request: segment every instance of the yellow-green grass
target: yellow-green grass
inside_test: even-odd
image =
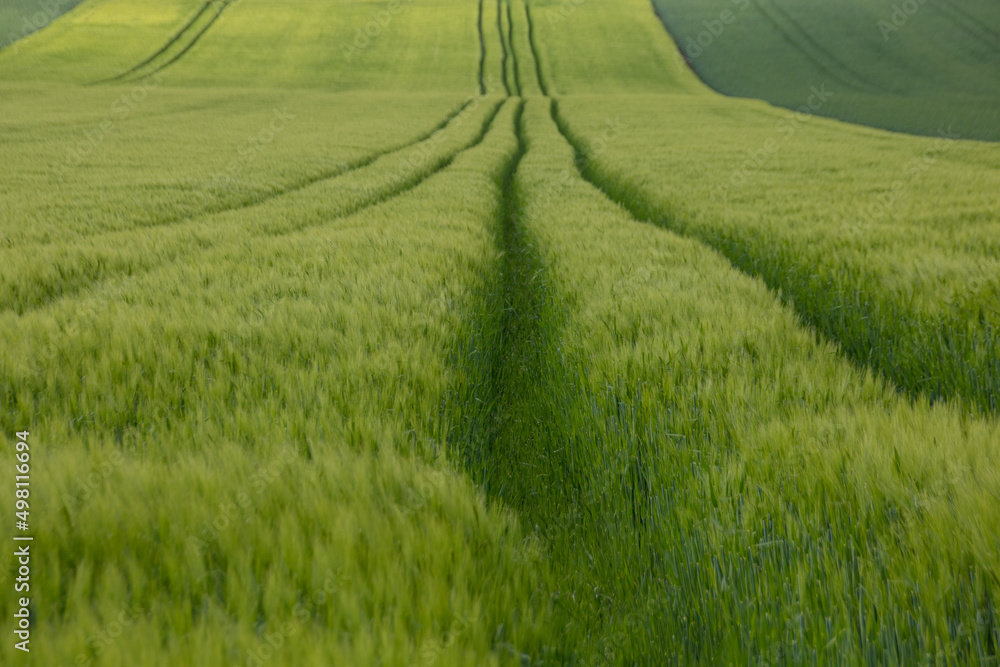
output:
[[[513,105],[507,104],[482,142],[417,188],[351,217],[328,217],[312,228],[281,236],[227,238],[197,257],[133,277],[117,276],[76,299],[55,302],[23,315],[3,314],[5,417],[29,422],[35,455],[33,509],[39,573],[32,586],[38,644],[31,657],[45,664],[74,664],[80,655],[103,664],[243,664],[271,645],[271,665],[410,663],[434,653],[440,664],[496,664],[538,644],[547,600],[533,600],[538,584],[537,551],[503,510],[491,509],[442,456],[453,413],[448,392],[461,384],[462,366],[450,354],[460,349],[472,293],[495,254],[488,232],[499,195],[499,174],[513,147]],[[10,641],[3,648],[5,663],[16,655]],[[10,618],[12,598],[0,602]]]
[[[194,16],[203,4],[203,0],[167,0],[160,2],[137,0],[88,0],[50,23],[47,27],[18,42],[17,47],[0,51],[0,78],[6,81],[56,81],[86,83],[125,71],[155,50]]]
[[[65,221],[66,230],[56,238],[54,229],[33,243],[21,241],[1,253],[5,258],[0,306],[23,312],[57,298],[69,296],[95,283],[118,274],[134,275],[171,261],[198,262],[205,250],[228,241],[291,233],[373,205],[415,186],[481,137],[484,127],[496,111],[499,100],[475,97],[458,107],[441,129],[414,143],[386,153],[357,168],[341,167],[327,177],[252,200],[228,205],[147,222],[125,219],[85,220],[80,230]],[[277,170],[283,155],[270,155],[261,147],[262,155],[280,162],[270,164]],[[226,189],[215,178],[203,190]],[[84,174],[93,175],[93,170],[80,170]],[[258,168],[266,173],[267,164]]]
[[[66,36],[66,62],[37,60],[3,85],[3,117],[13,135],[0,195],[6,240],[0,347],[5,444],[16,430],[31,430],[36,575],[33,580],[34,658],[41,664],[725,664],[960,664],[996,661],[1000,485],[997,421],[958,401],[900,397],[877,362],[845,358],[854,330],[817,337],[732,248],[762,262],[772,237],[787,245],[784,268],[817,243],[852,272],[894,227],[874,222],[847,251],[821,234],[798,236],[800,212],[844,203],[851,184],[872,185],[877,169],[848,174],[859,152],[898,163],[922,141],[820,120],[803,123],[780,155],[800,155],[767,180],[768,190],[705,195],[692,184],[729,172],[735,154],[719,138],[754,145],[782,114],[758,102],[723,100],[697,82],[643,1],[408,3],[350,66],[332,59],[328,46],[380,3],[243,3],[231,5],[126,119],[78,165],[58,164],[83,131],[101,123],[116,98],[142,84],[80,86],[139,64],[175,35],[197,8],[149,31],[145,50],[118,61],[106,56],[83,29]],[[968,187],[970,210],[943,196],[965,245],[990,243],[992,229],[968,211],[992,215],[989,173]],[[283,103],[295,116],[248,160],[229,166]],[[966,142],[948,145],[935,164],[956,163],[990,164],[991,155]],[[940,260],[942,240],[916,241],[891,237],[921,267]],[[895,304],[892,284],[916,273],[886,266],[865,294]],[[949,287],[932,283],[912,299],[933,316]],[[837,197],[788,185],[795,178],[823,185],[823,174],[847,184]],[[740,220],[761,209],[771,236],[747,234]],[[808,147],[828,163],[800,177]],[[47,30],[26,41],[22,55],[43,52]],[[893,332],[892,350],[917,340],[906,327]],[[695,237],[687,239],[638,220],[630,212]],[[736,241],[726,246],[705,229],[729,230]],[[3,554],[0,571],[10,584],[11,555]],[[0,515],[3,534],[12,534],[14,516]],[[843,309],[819,301],[817,318]],[[953,288],[972,274],[952,271]],[[9,643],[0,662],[17,660]]]
[[[86,84],[124,74],[156,53],[190,24],[188,30],[159,58],[134,73],[139,76],[159,70],[174,85],[217,86],[221,85],[336,90],[447,91],[474,92],[477,79],[479,44],[473,5],[446,0],[431,2],[372,0],[356,3],[339,2],[321,5],[306,0],[287,2],[248,0],[217,4],[193,23],[204,3],[178,0],[162,4],[141,0],[110,0],[88,3],[24,43],[19,51],[0,55],[0,70],[8,80],[51,80]]]
[[[537,365],[520,371],[517,395],[535,399],[520,406],[519,446],[480,452],[495,479],[516,478],[516,492],[499,491],[530,525],[541,525],[562,578],[554,592],[574,621],[569,640],[586,660],[628,664],[972,663],[992,657],[998,638],[994,602],[1000,568],[998,427],[995,423],[971,419],[954,407],[907,402],[882,381],[846,363],[834,346],[818,341],[760,282],[742,275],[705,246],[638,222],[574,174],[574,152],[555,127],[547,101],[528,102],[523,121],[525,150],[516,178],[523,265],[533,267],[518,303],[529,304],[520,328],[543,352],[527,356]]]
[[[1000,188],[1000,154],[994,144],[945,138],[931,139],[891,134],[814,117],[807,105],[822,106],[821,86],[801,91],[806,113],[793,113],[756,102],[726,99],[710,94],[641,95],[636,84],[631,95],[567,95],[560,103],[561,119],[580,151],[590,177],[637,216],[711,244],[744,271],[760,277],[794,306],[804,320],[835,341],[859,364],[870,365],[909,393],[957,399],[973,411],[995,412],[1000,381],[996,332],[1000,319],[996,306],[1000,292],[1000,211],[992,194]],[[606,22],[605,14],[585,4],[564,23],[550,26],[536,18],[536,31],[551,50],[578,53],[585,34]],[[644,3],[635,0],[618,12],[639,27],[656,23]],[[601,140],[611,120],[623,129],[613,141]],[[631,71],[631,62],[618,61],[622,71]],[[659,52],[651,47],[647,59]]]
[[[3,84],[0,111],[3,117],[4,141],[0,146],[0,180],[3,246],[73,240],[91,234],[173,222],[200,213],[244,207],[296,188],[336,176],[380,153],[405,147],[441,124],[471,97],[445,93],[406,96],[387,93],[330,94],[281,91],[175,89],[151,81],[150,88],[132,98],[133,87],[107,86],[73,89],[73,107],[59,103],[67,89],[57,85]]]

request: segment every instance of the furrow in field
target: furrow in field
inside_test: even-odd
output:
[[[996,345],[987,325],[975,337],[969,337],[965,321],[945,321],[929,332],[913,330],[913,334],[929,337],[927,349],[935,348],[929,339],[937,339],[938,348],[945,347],[953,351],[961,345],[975,349],[984,360],[979,368],[951,368],[949,360],[923,358],[916,362],[924,365],[923,380],[915,384],[910,380],[916,371],[909,365],[873,357],[872,350],[880,350],[892,336],[880,330],[883,317],[861,292],[844,302],[815,304],[816,298],[793,298],[792,305],[801,318],[840,346],[845,356],[861,367],[870,369],[888,380],[901,391],[915,398],[926,392],[933,398],[959,398],[984,413],[994,413],[1000,408],[997,398],[988,388],[1000,385],[1000,362],[994,353]],[[735,269],[749,276],[762,279],[772,289],[794,293],[783,280],[760,270],[759,259],[742,239],[714,237],[668,226],[671,230],[704,244],[725,257]],[[582,168],[581,175],[608,198],[624,208],[637,220],[659,226],[637,197],[606,181],[592,168]],[[553,101],[552,118],[563,137],[574,151],[578,165],[592,165],[581,141],[573,136],[566,121],[559,113],[558,101]],[[895,321],[912,321],[913,315],[903,312],[889,319]],[[784,265],[779,273],[786,280],[797,270]],[[862,332],[858,331],[858,321],[873,324]],[[533,49],[536,66],[540,63],[537,52]],[[955,355],[962,358],[974,356],[970,354]]]
[[[508,31],[508,41],[510,46],[512,65],[512,71],[514,82],[515,94],[520,97],[523,92],[520,71],[520,64],[516,54],[515,43],[515,33],[511,5],[509,0],[506,3],[506,19]]]
[[[275,199],[293,194],[309,187],[346,176],[370,165],[381,158],[404,151],[428,140],[436,134],[444,130],[472,104],[473,100],[466,100],[451,111],[435,126],[404,144],[389,147],[330,170],[318,172],[286,187],[280,187],[263,194],[250,195],[241,200],[202,208],[188,215],[168,217],[156,220],[149,224],[124,230],[101,232],[84,236],[85,240],[116,236],[125,233],[173,225],[204,216],[248,209],[263,205]],[[53,245],[58,241],[36,243],[20,247],[41,250]],[[0,258],[4,257],[0,251]]]
[[[786,13],[768,0],[752,0],[760,13],[786,42],[801,53],[823,73],[847,87],[863,92],[883,92],[879,88],[840,63],[835,57],[818,44]]]
[[[158,617],[122,636],[115,653],[131,666],[193,625],[197,634],[244,637],[227,651],[242,664],[260,644],[252,628],[265,616],[268,624],[296,628],[273,664],[291,666],[311,654],[319,664],[371,665],[371,647],[393,636],[402,640],[379,655],[388,666],[421,663],[453,618],[469,619],[448,650],[462,652],[461,664],[498,664],[497,655],[530,653],[548,634],[534,606],[536,551],[508,512],[486,506],[477,490],[433,448],[449,423],[433,419],[458,371],[448,365],[456,338],[463,334],[469,290],[496,255],[487,227],[498,206],[500,172],[512,152],[511,105],[505,107],[481,146],[415,191],[348,222],[362,231],[341,234],[339,224],[286,238],[228,244],[193,265],[174,264],[120,290],[73,302],[4,330],[2,374],[27,389],[6,397],[3,424],[23,421],[19,414],[44,412],[32,426],[62,445],[53,448],[48,485],[65,493],[51,496],[62,522],[40,536],[63,556],[42,595],[61,611],[46,621],[61,638],[100,605],[141,604],[144,609],[171,610],[190,621],[180,630]],[[229,532],[206,533],[219,505],[247,492],[254,483],[254,504]],[[312,600],[324,587],[314,574],[327,571],[328,606],[270,607],[260,581]],[[97,579],[82,591],[72,586],[78,572],[119,572],[125,567],[142,586],[110,589]],[[169,664],[215,664],[218,653],[192,641],[184,652],[170,649]],[[110,478],[78,498],[73,482],[113,454],[114,470],[102,468]],[[43,647],[38,665],[71,663],[85,640]],[[353,559],[359,540],[379,547]],[[246,607],[234,608],[243,589],[251,589]],[[134,511],[113,512],[125,497]],[[81,335],[66,335],[59,325],[65,322]],[[183,555],[164,566],[163,553]],[[400,618],[414,626],[400,636]],[[428,600],[441,611],[427,615]]]
[[[542,72],[541,61],[535,39],[535,34],[531,15],[530,4],[525,1],[525,11],[527,26],[528,39],[538,84],[543,96],[548,97],[549,94],[546,82]]]
[[[190,51],[211,28],[221,16],[228,6],[232,4],[233,0],[222,0],[216,12],[211,18],[179,52],[165,62],[156,66],[153,70],[144,73],[140,76],[149,76],[157,73],[165,69],[179,60]],[[129,80],[133,80],[141,75],[135,72]]]
[[[833,346],[819,340],[759,280],[743,275],[706,243],[635,224],[644,221],[590,180],[579,159],[581,153],[557,126],[558,109],[529,100],[526,106],[528,153],[520,165],[528,208],[521,221],[549,261],[545,278],[549,296],[564,317],[554,358],[536,374],[555,369],[543,406],[533,406],[521,419],[538,428],[536,460],[522,456],[509,464],[527,486],[524,523],[565,527],[566,537],[553,539],[553,559],[565,566],[567,583],[559,590],[601,591],[573,609],[583,619],[579,647],[594,638],[624,633],[615,646],[616,664],[642,664],[654,651],[691,664],[750,664],[798,641],[804,656],[828,649],[852,664],[862,655],[874,662],[916,663],[931,642],[943,640],[962,662],[994,645],[997,554],[994,527],[1000,515],[984,498],[996,492],[996,422],[968,419],[954,406],[911,405],[870,374],[851,367]],[[552,451],[572,453],[546,476],[546,443]],[[954,526],[953,540],[940,541],[940,525]],[[960,636],[947,630],[960,624],[978,628]],[[782,620],[798,613],[808,620],[790,627]]]
[[[970,318],[968,313],[958,312],[935,318],[922,315],[900,302],[884,302],[860,284],[836,287],[811,265],[805,265],[786,249],[757,239],[753,231],[744,234],[680,225],[620,174],[604,172],[585,151],[583,140],[574,136],[565,118],[560,114],[556,105],[554,118],[562,133],[575,149],[586,179],[641,221],[670,230],[708,246],[726,258],[736,270],[761,281],[780,295],[805,323],[839,347],[841,353],[858,367],[867,369],[891,383],[898,391],[914,400],[957,400],[975,414],[986,416],[1000,411],[1000,398],[995,390],[1000,384],[1000,350],[994,324],[980,312],[979,319]]]
[[[103,83],[108,83],[121,80],[127,77],[153,61],[162,55],[183,37],[213,5],[221,0],[207,0],[189,21],[162,46],[155,52],[126,71],[112,77],[95,82],[96,84]]]
[[[464,421],[463,431],[453,438],[452,445],[472,478],[487,495],[519,510],[532,493],[521,477],[509,473],[512,461],[527,465],[538,461],[534,451],[533,424],[526,424],[522,418],[539,399],[539,392],[546,375],[543,366],[547,347],[542,312],[545,306],[538,290],[543,266],[524,234],[519,220],[521,205],[515,183],[518,166],[527,150],[522,128],[523,100],[518,100],[514,123],[518,148],[506,164],[501,177],[501,199],[494,227],[495,244],[499,253],[499,264],[492,272],[493,278],[481,296],[481,322],[475,329],[482,337],[472,345],[479,352],[473,356],[471,394],[460,402],[481,410]]]
[[[869,87],[873,92],[883,92],[882,87],[848,65],[818,42],[809,31],[803,28],[801,24],[786,10],[778,4],[777,0],[758,0],[758,2],[769,2],[774,11],[781,16],[792,26],[794,33],[798,34],[804,42],[810,46],[823,59],[828,62],[851,78],[865,86]]]
[[[991,39],[994,48],[1000,47],[1000,32],[992,27],[984,21],[976,17],[952,0],[939,0],[938,6],[946,6],[958,16],[964,17],[969,26],[973,26]]]
[[[215,214],[224,218],[189,218],[187,224],[143,228],[138,235],[132,231],[112,233],[87,244],[76,241],[71,245],[57,249],[50,246],[44,264],[34,259],[30,267],[13,256],[2,270],[19,278],[28,277],[26,282],[4,281],[5,292],[0,297],[0,309],[22,314],[42,307],[58,299],[70,297],[88,287],[122,275],[132,276],[146,272],[164,263],[195,256],[227,239],[270,235],[279,236],[348,216],[396,197],[418,186],[428,178],[447,167],[462,153],[480,145],[503,104],[498,102],[487,113],[480,127],[470,140],[461,141],[456,149],[435,149],[436,143],[448,140],[432,137],[403,151],[385,156],[337,181],[338,189],[324,197],[320,192],[304,191],[281,200],[264,204],[252,211],[240,210]],[[392,159],[398,159],[398,166],[392,167]],[[328,184],[313,184],[320,189]]]
[[[483,26],[484,0],[479,0],[478,6],[477,29],[480,50],[479,52],[478,75],[478,79],[479,95],[486,95],[485,78],[486,52],[486,47]]]
[[[943,1],[939,3],[932,2],[928,3],[931,7],[958,29],[987,48],[995,51],[1000,49],[1000,35],[985,27],[955,5]]]
[[[511,96],[511,89],[508,76],[508,50],[503,23],[502,0],[497,0],[496,24],[500,39],[501,55],[501,65],[502,79],[505,92],[507,96]]]

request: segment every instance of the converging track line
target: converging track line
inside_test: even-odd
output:
[[[125,72],[110,78],[93,82],[93,85],[121,81],[129,81],[155,74],[175,63],[186,54],[208,31],[216,22],[233,0],[209,0],[201,8],[186,24],[157,51]],[[157,60],[188,35],[197,23],[214,5],[218,7],[215,13],[208,21],[183,47],[180,51],[161,64],[156,64]],[[154,65],[153,69],[140,74],[140,70],[149,65]]]
[[[94,82],[94,84],[108,83],[123,79],[150,63],[161,55],[182,38],[187,31],[219,0],[210,0],[205,2],[195,15],[159,49],[151,55],[128,70],[112,77]]]
[[[383,190],[371,194],[366,198],[349,206],[331,218],[325,219],[324,223],[353,215],[365,209],[390,200],[416,187],[432,176],[448,167],[458,156],[481,143],[503,105],[500,101],[487,115],[481,130],[472,142],[437,160],[427,171],[410,176]],[[62,298],[71,296],[92,285],[102,283],[126,272],[133,276],[147,273],[166,262],[186,254],[182,252],[163,252],[162,261],[137,269],[133,266],[91,273],[85,272],[75,276],[61,276],[59,280],[59,291],[31,301],[26,308],[18,309],[18,303],[0,304],[0,312],[16,311],[20,315],[39,309]],[[205,216],[250,208],[294,191],[287,190],[278,195],[272,196],[249,205],[204,212],[179,218],[170,222],[126,230],[118,230],[85,237],[89,241],[115,235],[126,235],[133,232],[145,232],[166,233],[171,227]],[[434,133],[442,129],[472,103],[467,101],[441,125],[425,135],[420,140],[409,143],[401,148],[387,151],[368,157],[349,171],[356,171],[370,165],[380,158],[387,157],[428,140]],[[314,225],[310,223],[289,228],[275,233],[261,232],[257,235],[283,236]],[[348,171],[335,174],[334,178],[346,175]],[[331,179],[320,179],[307,184],[312,184]],[[198,250],[211,249],[213,243]],[[308,186],[303,185],[294,190],[300,190]]]
[[[481,96],[486,94],[485,77],[486,47],[483,26],[484,0],[479,0],[478,7],[477,29],[479,42],[480,53],[478,67],[478,81],[479,93]]]
[[[503,85],[507,96],[511,96],[511,90],[508,78],[508,48],[505,39],[503,24],[503,16],[501,0],[497,0],[497,6],[496,23],[500,39],[501,53],[501,68]]]
[[[416,188],[429,179],[449,168],[460,155],[480,145],[485,138],[506,101],[496,103],[486,117],[480,130],[471,142],[434,162],[426,171],[410,175],[382,191],[370,193],[366,198],[345,207],[342,211],[318,221],[295,225],[276,232],[260,231],[243,238],[284,237],[314,227],[350,217],[370,208],[389,202]],[[110,271],[76,281],[58,293],[36,301],[28,308],[20,309],[10,305],[0,308],[0,312],[15,310],[19,316],[41,309],[61,299],[72,297],[88,287],[105,283],[117,277],[127,274],[130,278],[147,274],[181,257],[198,256],[217,247],[218,242],[211,242],[191,252],[180,250],[174,253],[165,252],[158,261],[147,266]]]

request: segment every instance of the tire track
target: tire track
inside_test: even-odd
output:
[[[516,54],[514,35],[514,24],[512,16],[512,11],[510,1],[506,1],[507,10],[508,38],[512,59],[512,70],[517,97],[521,97],[523,92],[520,73],[520,68],[519,61]]]
[[[422,169],[381,190],[376,190],[320,221],[295,224],[276,232],[261,230],[250,235],[251,239],[266,236],[280,237],[318,225],[349,217],[369,208],[385,203],[412,190],[433,176],[448,168],[458,156],[476,147],[482,142],[506,101],[497,103],[486,116],[479,131],[472,141],[448,154],[440,156]],[[104,283],[122,275],[133,277],[146,274],[167,263],[175,261],[180,257],[192,256],[180,239],[172,252],[168,249],[157,256],[157,261],[137,268],[130,263],[107,270],[107,262],[98,258],[93,272],[83,271],[75,276],[63,274],[61,268],[58,282],[59,290],[22,304],[10,303],[0,306],[0,313],[15,311],[20,316],[42,308],[61,299],[72,297],[88,287]],[[223,235],[202,243],[195,253],[200,254],[215,247],[230,236]],[[194,231],[188,241],[199,242]],[[167,233],[163,225],[153,231]],[[131,230],[109,234],[131,234]]]
[[[884,92],[881,88],[869,82],[845,65],[820,45],[785,12],[776,6],[772,1],[769,8],[766,0],[752,0],[760,13],[775,29],[786,42],[806,57],[815,67],[828,76],[846,87],[865,93]],[[788,29],[775,15],[781,16],[795,27]],[[792,35],[799,32],[799,40]],[[833,68],[843,70],[837,72]]]
[[[474,345],[483,361],[473,366],[474,377],[471,395],[463,402],[476,407],[476,412],[463,420],[462,433],[455,441],[459,457],[476,485],[491,499],[499,500],[520,514],[530,510],[528,504],[538,497],[538,480],[536,476],[513,473],[525,467],[548,469],[555,457],[539,436],[552,423],[537,424],[525,422],[524,416],[547,398],[552,375],[546,362],[555,344],[554,335],[556,327],[548,326],[552,316],[544,286],[545,264],[521,221],[524,203],[520,195],[518,169],[528,150],[523,117],[525,101],[519,98],[513,121],[517,144],[500,174],[500,200],[494,224],[494,243],[500,257],[491,270],[492,277],[481,298],[483,310],[475,330],[484,334]]]
[[[631,185],[606,174],[595,174],[583,142],[575,138],[559,111],[558,101],[549,97],[551,117],[563,138],[573,150],[576,172],[609,200],[622,208],[635,220],[666,229],[682,237],[689,238],[710,249],[725,259],[734,270],[761,282],[774,292],[788,291],[783,279],[755,267],[761,253],[753,254],[738,237],[713,238],[691,230],[680,229],[662,216],[658,209],[642,200]],[[957,384],[933,387],[922,380],[915,384],[907,380],[906,373],[911,367],[899,369],[891,362],[873,358],[869,352],[879,343],[854,338],[829,318],[832,311],[844,312],[849,303],[840,299],[816,311],[802,307],[800,298],[782,299],[782,304],[793,309],[801,323],[838,347],[842,356],[853,365],[883,379],[900,394],[914,400],[955,400],[982,415],[996,414],[998,407],[995,395],[982,396],[977,387]],[[941,328],[927,335],[920,331],[916,332],[926,344],[936,335],[939,341],[957,337],[955,331],[966,331],[967,321],[956,320],[941,322]],[[871,310],[861,291],[848,296],[856,307],[862,319],[877,318],[875,311]],[[975,350],[989,359],[995,359],[993,337],[986,331]],[[998,365],[987,363],[973,371],[987,378],[987,387],[995,385]],[[778,266],[783,273],[801,269],[792,263]],[[904,318],[911,317],[909,312],[898,312],[894,317]],[[883,335],[883,340],[893,341],[892,335]]]
[[[964,17],[970,25],[974,26],[992,38],[995,46],[1000,46],[1000,32],[991,28],[987,23],[976,17],[964,9],[953,0],[939,0],[941,6],[947,6],[956,14]]]
[[[543,77],[540,59],[534,35],[533,22],[531,16],[530,6],[526,0],[525,5],[525,10],[527,25],[527,31],[529,44],[534,62],[537,80],[543,96],[548,97],[549,95],[547,85]]]
[[[485,74],[486,49],[483,25],[484,0],[479,0],[478,5],[477,31],[479,40],[480,52],[478,67],[478,80],[479,94],[482,96],[486,94],[485,82],[484,78]]]
[[[192,220],[202,216],[252,208],[266,203],[274,199],[294,193],[318,183],[339,178],[366,167],[382,157],[403,151],[427,140],[435,134],[447,128],[473,101],[467,100],[451,111],[435,126],[406,143],[381,150],[331,170],[322,171],[283,188],[279,188],[259,196],[253,195],[244,198],[235,203],[204,207],[190,214],[159,219],[149,224],[125,229],[114,230],[80,236],[81,240],[89,240],[126,232],[147,230],[160,228]],[[44,248],[56,242],[31,244],[31,248]]]
[[[944,0],[939,3],[932,2],[928,3],[937,13],[974,40],[993,51],[1000,51],[1000,35],[983,26],[974,18],[955,5]]]
[[[155,69],[142,76],[150,76],[163,70],[176,62],[186,54],[217,21],[228,6],[232,4],[233,0],[222,0],[221,6],[214,16],[209,21],[182,50],[169,60]]]
[[[91,85],[113,82],[124,78],[150,63],[161,55],[182,38],[187,31],[219,0],[207,0],[202,6],[196,14],[157,51],[125,72],[109,78],[93,82]]]
[[[496,23],[500,38],[501,54],[501,67],[503,84],[507,97],[511,96],[511,91],[508,79],[508,50],[505,38],[503,26],[503,16],[501,0],[497,0],[497,10]]]

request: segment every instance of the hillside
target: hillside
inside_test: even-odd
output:
[[[692,67],[705,82],[726,95],[762,99],[793,110],[807,103],[813,86],[830,92],[830,99],[814,112],[825,116],[892,130],[938,137],[940,130],[969,139],[1000,140],[1000,25],[1000,6],[989,0],[928,0],[905,2],[890,0],[842,0],[820,3],[803,0],[654,0],[655,8]]]

